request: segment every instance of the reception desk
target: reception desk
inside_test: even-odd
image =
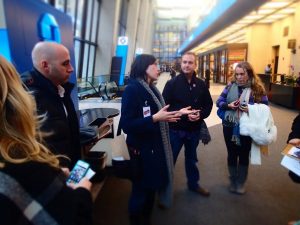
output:
[[[111,127],[111,132],[107,137],[113,138],[114,137],[114,133],[113,118],[119,115],[120,111],[118,109],[110,108],[91,108],[87,109],[83,109],[79,111],[80,125],[81,127],[90,126],[95,126],[100,127],[106,120]]]
[[[300,109],[300,86],[288,85],[277,83],[271,83],[271,88],[269,95],[270,101],[277,104],[293,109]]]

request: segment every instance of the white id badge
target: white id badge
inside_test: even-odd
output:
[[[147,117],[151,116],[150,106],[146,106],[148,107],[143,107],[143,114],[144,118]]]

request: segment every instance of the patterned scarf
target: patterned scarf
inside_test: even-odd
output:
[[[242,112],[238,109],[236,110],[226,110],[224,118],[224,123],[223,121],[224,126],[233,127],[233,134],[231,139],[236,145],[240,145],[239,128],[239,120],[241,113]],[[245,87],[239,99],[239,90],[238,91],[239,86],[237,83],[233,83],[227,95],[227,104],[229,104],[234,101],[240,99],[240,104],[244,103],[248,104],[249,98],[249,94],[247,97],[247,92],[251,92],[250,85],[251,85],[250,81],[241,87]]]
[[[161,121],[159,122],[160,132],[162,137],[163,147],[165,154],[166,161],[168,172],[169,181],[167,185],[164,189],[159,190],[159,195],[160,203],[167,207],[170,207],[172,202],[173,184],[173,172],[174,168],[173,161],[173,156],[170,142],[169,133],[169,127],[167,122]],[[140,79],[138,79],[138,81],[146,90],[151,96],[158,108],[158,110],[160,110],[165,106],[165,102],[162,96],[156,86],[151,84],[151,88],[150,87],[144,80]],[[159,96],[159,100],[157,97],[151,89],[152,88]]]

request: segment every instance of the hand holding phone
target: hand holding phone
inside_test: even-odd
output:
[[[239,99],[238,101],[237,99],[234,103],[234,107],[235,105],[237,107],[240,103]]]
[[[85,190],[91,191],[92,184],[87,177],[83,177],[80,181],[81,182],[74,184],[76,183],[67,183],[68,186],[73,189],[82,188],[87,189]]]
[[[72,183],[76,184],[80,182],[80,181],[87,173],[90,167],[89,163],[86,162],[82,160],[78,160],[74,167],[70,173],[70,174],[67,180],[67,183]]]

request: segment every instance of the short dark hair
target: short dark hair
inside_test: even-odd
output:
[[[134,79],[141,78],[145,80],[146,80],[146,77],[145,77],[148,66],[153,64],[156,62],[156,58],[152,55],[146,54],[137,55],[131,67],[130,78]]]

